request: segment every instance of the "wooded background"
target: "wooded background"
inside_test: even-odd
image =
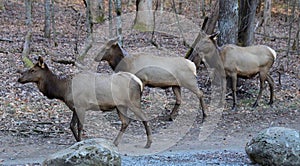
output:
[[[1,12],[9,12],[12,4],[16,3],[25,8],[24,17],[17,19],[22,19],[21,23],[18,27],[27,32],[24,36],[23,45],[21,49],[23,60],[28,67],[33,63],[27,58],[32,52],[32,37],[37,35],[48,41],[48,46],[49,50],[57,47],[59,43],[57,37],[59,33],[57,28],[64,24],[71,24],[73,30],[76,34],[73,40],[68,42],[74,43],[74,50],[75,60],[82,60],[91,47],[93,41],[89,37],[95,26],[103,24],[103,22],[115,19],[120,21],[114,22],[110,22],[110,36],[119,36],[120,44],[122,44],[122,26],[121,15],[131,12],[136,12],[134,28],[142,32],[155,30],[154,19],[154,13],[157,11],[163,11],[172,12],[178,15],[182,15],[199,25],[207,34],[211,34],[216,31],[221,31],[218,40],[218,46],[231,43],[243,46],[258,44],[257,38],[261,38],[265,41],[283,41],[286,45],[280,48],[282,50],[274,49],[285,56],[292,54],[299,54],[299,39],[300,19],[299,15],[300,1],[294,0],[228,0],[224,1],[210,0],[141,0],[77,0],[73,1],[69,0],[46,0],[42,1],[34,0],[15,1],[11,0],[0,0],[0,8]],[[0,37],[1,43],[10,42],[15,42],[9,34],[2,33]],[[71,10],[73,20],[61,20],[60,15],[69,14]],[[89,41],[83,51],[79,53],[78,46],[87,41]],[[34,16],[36,10],[43,10],[44,16]],[[276,24],[281,27],[284,27],[284,33],[278,32]],[[6,52],[5,48],[0,46],[0,52]],[[15,12],[24,12],[24,10],[20,10]],[[39,27],[40,32],[35,30]],[[80,39],[83,35],[85,40]],[[66,5],[67,9],[61,6]],[[9,20],[15,18],[5,18]],[[43,32],[42,37],[40,31]],[[271,44],[270,47],[274,48]]]

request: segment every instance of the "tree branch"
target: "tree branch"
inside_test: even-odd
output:
[[[13,40],[5,38],[0,38],[0,41],[11,42],[9,43],[13,42]]]

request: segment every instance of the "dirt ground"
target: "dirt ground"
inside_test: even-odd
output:
[[[146,88],[143,93],[143,110],[152,118],[150,122],[154,137],[153,145],[149,150],[142,147],[145,143],[146,139],[144,130],[140,122],[136,121],[132,122],[125,134],[119,148],[122,158],[122,165],[252,165],[244,150],[245,144],[262,129],[274,126],[288,127],[300,130],[300,104],[299,55],[293,51],[290,56],[286,58],[284,50],[287,41],[278,40],[265,40],[257,35],[256,44],[264,44],[271,45],[278,53],[278,60],[274,65],[271,74],[276,84],[275,91],[275,102],[271,107],[266,104],[269,99],[268,87],[266,88],[259,106],[255,109],[251,107],[255,100],[258,90],[259,82],[257,78],[249,80],[240,80],[238,95],[238,107],[237,111],[231,111],[231,96],[229,88],[226,97],[226,105],[218,109],[211,107],[215,101],[211,100],[211,95],[220,95],[211,88],[207,71],[204,67],[198,71],[198,85],[205,95],[205,101],[209,106],[208,117],[202,124],[202,118],[198,111],[198,105],[193,95],[183,88],[183,103],[181,107],[179,116],[172,122],[161,120],[156,117],[170,113],[175,101],[172,92],[166,94],[165,90],[154,88]],[[34,84],[23,85],[16,82],[20,75],[18,71],[24,69],[21,56],[26,28],[23,15],[18,12],[23,10],[23,3],[18,1],[8,1],[5,12],[0,12],[0,38],[11,38],[12,42],[0,40],[0,88],[0,165],[39,165],[49,155],[72,145],[75,141],[69,128],[69,124],[72,113],[61,101],[48,99],[39,92]],[[74,60],[75,32],[74,25],[75,15],[72,9],[60,4],[57,13],[57,37],[59,42],[58,47],[54,47],[52,42],[42,37],[42,12],[38,10],[34,13],[35,22],[31,58],[33,59],[40,55],[46,58],[46,62],[57,75],[74,74],[80,70],[75,66],[58,64],[51,61],[54,55],[48,52],[55,52],[56,58]],[[112,141],[121,125],[114,111],[109,113],[91,112],[86,113],[86,123],[84,129],[84,139],[99,137]],[[150,46],[145,39],[150,37],[148,33],[133,33],[132,31],[128,34],[124,34],[125,42],[128,52],[134,52]],[[171,35],[156,33],[156,40],[166,49],[173,50],[180,56],[185,54],[187,48],[181,44],[181,39]],[[91,62],[89,67],[100,72],[110,73],[112,71],[107,64]],[[282,63],[285,71],[281,76],[281,86],[279,82],[279,76],[275,71],[279,68]],[[281,34],[284,29],[280,23],[274,22],[279,29],[274,29],[274,34]],[[35,2],[35,7],[41,9],[43,4]],[[84,34],[80,34],[79,39],[84,41]],[[82,48],[83,43],[78,44]]]

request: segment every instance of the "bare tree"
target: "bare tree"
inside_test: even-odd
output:
[[[213,33],[216,26],[217,20],[218,22],[219,14],[219,3],[217,0],[216,2],[212,11],[214,11],[209,15],[211,16],[207,16],[206,15],[205,20],[202,26],[202,30],[207,34],[211,34]]]
[[[220,45],[227,44],[235,44],[237,43],[238,33],[238,0],[231,0],[223,1],[225,0],[220,0],[219,3],[219,7],[220,7],[219,11],[219,15],[218,26],[220,31],[220,35],[218,38],[218,42]]]
[[[86,9],[86,24],[87,38],[90,36],[93,30],[93,23],[91,19],[91,0],[84,0],[84,2]]]
[[[116,23],[117,29],[117,35],[119,40],[119,44],[122,45],[123,45],[122,42],[123,44],[122,33],[122,22],[121,18],[122,12],[122,1],[120,0],[115,0],[115,10],[117,15],[116,17],[117,25]]]
[[[45,15],[44,26],[44,37],[46,38],[50,38],[51,32],[51,10],[50,8],[51,0],[44,0]]]
[[[90,3],[91,3],[90,6],[91,19],[93,23],[99,23],[103,22],[105,17],[104,6],[104,0],[91,0]]]
[[[93,30],[93,23],[91,19],[91,0],[84,0],[84,2],[86,9],[86,27],[87,35],[85,45],[81,52],[79,52],[79,54],[77,58],[78,61],[81,62],[83,61],[89,50],[90,49],[92,48],[93,40],[93,34],[92,36]]]
[[[254,32],[255,22],[254,24],[255,19],[256,9],[258,4],[258,0],[250,0],[252,1],[246,0],[240,0],[239,3],[239,26],[238,41],[239,45],[244,46],[248,46],[252,44],[254,39]]]
[[[206,15],[206,5],[205,0],[201,0],[201,5],[202,17],[205,17]]]
[[[271,2],[273,1],[269,0],[265,0],[264,5],[263,20],[263,26],[264,32],[266,35],[270,35],[269,32],[270,32],[268,28],[269,25],[271,21],[271,8],[272,10]]]
[[[285,14],[286,18],[285,16],[285,22],[288,22],[289,14],[290,0],[287,0],[286,5],[285,11],[286,15]]]
[[[52,27],[53,39],[55,47],[59,46],[58,45],[56,38],[56,32],[55,21],[55,17],[54,2],[55,4],[54,0],[51,0],[51,23]]]
[[[154,17],[152,11],[152,0],[136,0],[136,16],[134,26],[135,29],[142,31],[153,31],[154,27]]]
[[[179,21],[179,19],[178,14],[179,14],[176,9],[176,7],[175,0],[172,0],[172,7],[175,14],[176,20],[177,25],[180,33],[180,36],[183,40],[183,44],[186,45],[187,45],[187,43],[184,37],[183,33],[183,29]]]
[[[112,10],[113,6],[112,8],[113,5],[112,0],[109,0],[109,12],[108,16],[109,22],[109,36],[112,37],[113,37],[113,33],[112,28],[113,30],[112,19]]]
[[[292,9],[291,13],[292,11],[289,21],[289,27],[288,40],[287,53],[286,55],[288,56],[290,52],[291,41],[292,35],[291,36],[292,31],[293,23],[295,19],[294,14],[295,16],[295,11],[297,0],[294,0],[290,3],[292,3],[291,6],[292,4]]]
[[[182,4],[183,6],[183,0],[179,0],[179,3],[178,14],[182,14],[183,13],[183,9]]]
[[[22,59],[26,67],[32,67],[33,65],[32,61],[28,58],[28,56],[30,53],[30,48],[32,33],[32,1],[30,0],[25,0],[26,13],[26,17],[27,33],[25,37],[25,41],[24,43],[22,55]]]
[[[296,35],[293,46],[293,49],[298,51],[299,53],[299,44],[300,30],[300,15],[298,15],[297,20],[298,20],[297,29]],[[298,2],[298,10],[300,10],[300,0]]]

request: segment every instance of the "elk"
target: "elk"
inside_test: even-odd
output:
[[[168,119],[169,120],[174,120],[178,113],[178,109],[181,103],[181,87],[185,87],[197,95],[199,101],[202,108],[202,112],[203,118],[206,117],[205,109],[206,109],[203,99],[203,93],[198,87],[196,76],[196,68],[194,63],[189,60],[182,57],[165,57],[152,55],[143,53],[144,54],[135,54],[129,55],[118,43],[118,39],[112,39],[105,44],[102,49],[94,59],[96,62],[107,61],[111,68],[116,72],[122,71],[129,72],[136,75],[142,81],[145,86],[165,88],[171,87],[176,97],[176,102],[174,107]]]
[[[128,109],[133,112],[137,119],[142,121],[146,131],[147,137],[147,142],[145,148],[150,148],[152,141],[152,135],[146,116],[141,109],[141,93],[143,89],[143,85],[140,79],[131,73],[121,72],[110,75],[106,75],[87,72],[80,73],[68,78],[61,78],[53,73],[44,62],[43,58],[39,57],[38,62],[30,69],[22,73],[22,75],[17,81],[23,84],[30,82],[36,83],[39,90],[41,92],[50,99],[59,99],[65,103],[73,113],[70,125],[70,128],[76,140],[77,141],[81,141],[85,112],[89,110],[96,110],[109,111],[116,109],[119,117],[122,123],[119,133],[113,142],[117,146],[119,143],[123,134],[133,118],[127,116],[127,111]],[[77,126],[77,132],[76,129],[76,124]]]
[[[219,54],[220,54],[220,50],[218,48],[216,43],[215,38],[219,33],[220,32],[217,32],[211,35],[207,35],[204,31],[200,31],[197,37],[187,53],[185,57],[195,63],[196,66],[198,70],[199,69],[201,64],[203,63],[208,69],[212,69],[213,73],[210,74],[211,80],[212,80],[212,84],[220,94],[221,95],[216,95],[216,99],[220,101],[219,103],[214,103],[217,104],[223,105],[225,100],[226,82],[226,76],[223,63],[221,58]]]
[[[240,47],[232,44],[228,44],[221,47],[220,55],[224,64],[225,71],[227,77],[231,78],[231,87],[233,94],[233,104],[232,109],[235,110],[236,108],[236,93],[237,77],[245,78],[247,79],[252,78],[258,74],[259,74],[260,84],[260,89],[256,100],[252,107],[257,107],[263,91],[265,81],[267,81],[269,85],[270,89],[270,98],[269,105],[273,104],[274,92],[274,82],[272,78],[269,73],[271,68],[273,64],[276,59],[276,52],[271,48],[267,46],[263,45],[259,45],[244,47]]]

